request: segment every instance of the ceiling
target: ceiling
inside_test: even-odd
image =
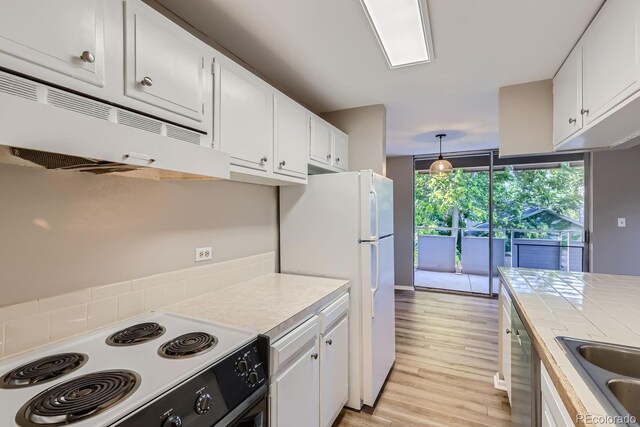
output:
[[[450,135],[443,143],[446,152],[494,148],[498,146],[498,88],[502,86],[551,78],[605,0],[545,0],[525,1],[503,0],[428,0],[435,55],[432,63],[391,70],[358,0],[157,0],[162,4],[261,73],[275,85],[317,113],[375,104],[384,104],[387,109],[387,155],[415,155],[435,152],[439,148],[434,134],[444,131]]]

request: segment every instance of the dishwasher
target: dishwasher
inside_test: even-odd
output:
[[[512,400],[511,404],[512,410],[512,425],[520,427],[541,427],[541,403],[540,380],[540,362],[539,357],[532,344],[530,335],[526,329],[516,308],[512,305],[511,342],[511,374]]]

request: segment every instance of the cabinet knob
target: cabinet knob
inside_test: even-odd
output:
[[[585,108],[581,109],[581,111],[580,111],[582,115],[587,114],[589,114],[589,109],[583,109]]]
[[[319,359],[318,358],[318,353],[315,353],[311,355],[311,358],[315,360]]]
[[[338,157],[335,159],[336,163],[340,162],[340,158]]]
[[[260,164],[263,165],[268,161],[268,158],[265,156],[263,156],[260,160]]]
[[[146,86],[150,87],[153,85],[153,81],[150,77],[146,76],[141,80],[141,84],[144,86]]]
[[[332,345],[332,339],[328,339],[327,341],[326,339],[326,344],[331,345]]]
[[[575,118],[569,118],[569,123],[572,124],[576,123],[577,121],[577,119]]]
[[[286,161],[282,160],[284,161],[282,161],[279,163],[279,167],[282,168],[286,165]]]
[[[511,334],[512,331],[510,329],[506,329],[506,334]]]
[[[328,154],[326,158],[328,159],[326,160],[330,160],[332,156],[330,155],[332,154]]]
[[[81,55],[80,54],[80,59],[84,62],[90,63],[94,63],[95,62],[95,58],[93,54],[89,51],[83,51]]]

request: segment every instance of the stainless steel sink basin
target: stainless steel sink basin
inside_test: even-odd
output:
[[[587,382],[592,384],[595,393],[605,405],[611,408],[612,412],[624,419],[636,421],[620,425],[639,426],[640,416],[640,349],[626,346],[562,337],[556,338],[566,350],[572,361]]]
[[[609,345],[597,344],[583,344],[578,349],[580,355],[587,361],[607,371],[621,375],[640,379],[640,349],[635,349]]]
[[[626,408],[631,415],[636,417],[636,419],[640,420],[640,381],[620,379],[609,381],[608,386],[609,389],[621,404],[622,406]]]

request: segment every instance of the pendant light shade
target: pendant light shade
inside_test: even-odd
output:
[[[440,153],[438,159],[432,163],[429,170],[430,174],[435,175],[439,175],[451,172],[453,168],[452,164],[447,160],[443,158],[442,153],[442,138],[447,136],[445,134],[439,134],[435,136],[440,139]]]

